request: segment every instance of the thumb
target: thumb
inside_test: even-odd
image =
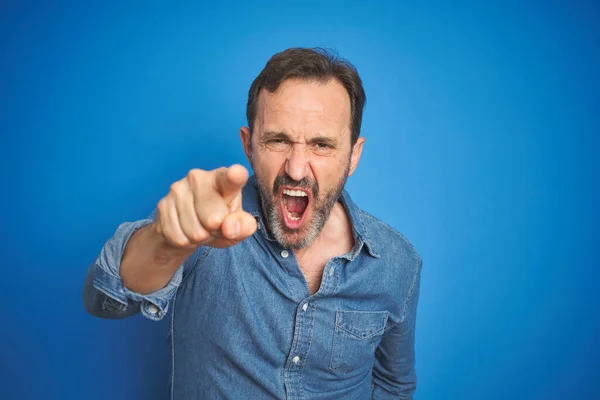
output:
[[[255,218],[250,214],[242,210],[237,211],[229,214],[225,217],[221,226],[221,232],[225,238],[231,239],[237,242],[241,241],[254,234],[257,229],[257,223]]]

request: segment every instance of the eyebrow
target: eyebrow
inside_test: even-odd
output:
[[[261,141],[265,142],[271,140],[277,139],[278,140],[286,140],[290,141],[291,139],[287,134],[283,132],[271,131],[266,131],[268,132],[264,132],[262,136]]]

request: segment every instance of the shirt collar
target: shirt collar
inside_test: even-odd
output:
[[[352,200],[348,192],[344,189],[340,197],[340,200],[346,211],[350,219],[353,230],[355,245],[351,252],[350,259],[354,259],[360,252],[364,243],[369,254],[373,257],[380,258],[372,242],[369,237],[368,229],[363,220],[361,211]],[[258,226],[269,240],[274,240],[270,235],[264,223],[261,211],[261,203],[255,175],[251,175],[242,191],[242,206],[244,210],[254,216],[257,220]]]

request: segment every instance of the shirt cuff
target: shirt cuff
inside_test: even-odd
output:
[[[167,312],[169,302],[182,282],[183,262],[165,287],[155,292],[144,295],[134,292],[125,287],[120,276],[120,265],[125,248],[133,233],[144,226],[152,223],[153,219],[145,219],[139,221],[122,223],[113,236],[104,246],[93,266],[93,284],[95,288],[123,305],[123,310],[132,302],[139,303],[142,314],[149,319],[157,321],[162,319]]]

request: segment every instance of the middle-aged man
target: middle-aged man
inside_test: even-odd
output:
[[[365,94],[355,67],[322,49],[293,48],[274,55],[250,87],[247,106],[248,127],[240,128],[242,146],[255,174],[248,179],[248,171],[240,165],[208,171],[193,169],[182,179],[174,183],[148,219],[121,224],[89,269],[83,289],[84,304],[90,314],[105,318],[124,318],[140,312],[152,320],[161,320],[170,308],[170,334],[171,358],[170,399],[411,399],[416,387],[414,345],[416,312],[422,261],[412,245],[397,231],[355,206],[343,185],[357,167],[364,144],[360,131]],[[385,186],[372,195],[385,196]]]

